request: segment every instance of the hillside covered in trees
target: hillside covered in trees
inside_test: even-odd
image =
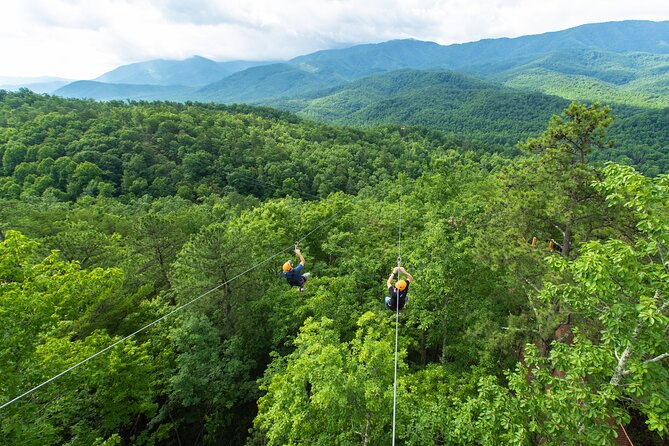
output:
[[[624,104],[650,107],[667,106],[666,85],[669,21],[626,20],[619,22],[594,23],[554,32],[511,38],[486,39],[462,44],[440,45],[434,42],[407,39],[318,51],[281,62],[234,62],[218,63],[198,56],[179,61],[153,60],[122,66],[91,81],[77,81],[55,91],[56,95],[103,100],[121,99],[144,100],[193,100],[209,102],[264,104],[340,86],[359,79],[405,69],[455,71],[501,82],[509,82],[525,90],[550,92],[564,98],[606,102],[617,102],[622,99]],[[551,85],[559,79],[559,87]]]
[[[665,164],[655,163],[645,176],[634,169],[635,146],[610,145],[616,124],[611,109],[597,104],[567,103],[512,150],[421,127],[392,125],[361,129],[325,125],[269,108],[206,104],[95,102],[0,90],[0,322],[4,334],[0,355],[0,406],[116,342],[123,342],[0,410],[0,430],[4,445],[184,445],[207,444],[262,445],[311,444],[374,445],[391,443],[396,315],[384,309],[385,281],[396,263],[400,239],[402,264],[414,277],[407,304],[400,314],[396,439],[402,445],[613,445],[621,424],[637,444],[660,445],[669,440],[669,185]],[[303,293],[287,285],[280,270],[298,239],[311,276]],[[653,144],[663,133],[654,120],[637,118],[638,144]],[[626,164],[607,163],[613,149]]]
[[[377,125],[418,125],[438,130],[457,137],[484,142],[488,150],[512,151],[517,142],[541,131],[552,114],[559,114],[570,102],[557,95],[551,96],[532,90],[532,82],[524,80],[509,81],[520,89],[509,88],[499,84],[480,80],[454,72],[407,70],[401,70],[360,80],[341,87],[300,97],[271,102],[272,106],[292,111],[304,118],[343,125],[366,127]],[[594,154],[597,161],[613,161],[636,164],[642,172],[651,176],[665,171],[669,163],[669,128],[664,123],[669,121],[669,107],[651,108],[625,105],[625,96],[615,90],[609,97],[617,100],[613,108],[617,118],[610,130],[611,137],[617,144],[610,151]],[[547,83],[554,87],[560,84],[549,79]],[[591,94],[588,99],[598,98],[598,94]],[[571,81],[565,81],[571,86],[576,85]]]

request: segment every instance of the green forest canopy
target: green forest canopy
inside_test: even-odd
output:
[[[520,144],[518,157],[485,152],[485,142],[475,144],[421,128],[387,127],[361,130],[317,124],[266,108],[160,103],[99,103],[40,96],[25,92],[0,94],[1,199],[0,320],[6,336],[0,352],[0,402],[4,402],[287,247],[300,237],[311,278],[303,295],[288,287],[278,271],[289,252],[247,273],[170,318],[3,410],[0,425],[5,444],[247,444],[387,444],[390,440],[395,316],[383,309],[384,281],[396,262],[399,201],[403,209],[402,263],[416,278],[401,316],[397,438],[401,445],[612,444],[621,422],[639,444],[660,444],[669,435],[669,289],[669,175],[646,177],[625,165],[592,163],[610,147],[607,131],[612,122],[609,108],[575,103],[549,121],[546,130]]]

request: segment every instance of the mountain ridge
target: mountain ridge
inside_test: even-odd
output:
[[[312,78],[318,77],[322,83],[332,87],[364,77],[405,68],[459,70],[478,63],[502,62],[512,58],[526,58],[528,63],[532,58],[558,50],[582,50],[593,47],[608,51],[628,51],[632,49],[638,52],[658,51],[662,54],[669,54],[669,37],[669,21],[660,22],[640,21],[626,21],[584,25],[561,31],[514,38],[493,39],[443,46],[436,43],[412,39],[394,40],[373,44],[364,44],[342,49],[323,50],[291,59],[287,64],[309,72]],[[256,90],[245,95],[243,86],[221,83],[218,90],[212,85],[205,87],[207,92],[218,97],[234,96],[238,101],[259,101]],[[285,70],[275,73],[274,78],[286,83],[290,83],[289,77],[295,77],[295,71],[289,76]],[[264,99],[268,100],[295,93],[295,87],[282,91],[273,91],[273,95]],[[236,78],[241,80],[252,73],[252,69],[236,73]],[[632,31],[637,38],[630,38]]]
[[[183,85],[187,87],[196,87],[206,85],[237,72],[258,65],[264,64],[268,62],[239,61],[217,62],[204,57],[195,55],[182,60],[157,59],[120,66],[92,80],[93,81],[116,84],[159,85],[165,86],[170,85]]]
[[[280,63],[262,63],[233,73],[206,85],[197,85],[197,91],[175,86],[161,91],[149,87],[144,95],[139,89],[130,90],[127,86],[119,87],[115,95],[112,87],[93,87],[89,84],[77,84],[58,90],[56,94],[97,99],[190,100],[206,102],[241,103],[268,105],[289,99],[303,100],[306,96],[347,84],[361,78],[402,69],[453,70],[502,83],[512,87],[558,95],[567,99],[599,100],[582,95],[588,84],[595,86],[595,96],[601,92],[601,100],[609,101],[619,97],[631,105],[663,106],[668,88],[661,74],[669,71],[669,21],[625,21],[583,25],[565,30],[513,38],[489,39],[445,46],[432,42],[408,39],[358,45],[352,47],[318,51]],[[634,73],[635,66],[645,57],[648,62],[642,77]],[[217,62],[195,59],[211,67]],[[134,92],[131,98],[124,96],[129,91]],[[551,86],[558,79],[559,89]],[[595,57],[595,61],[588,61],[587,57]],[[527,86],[521,86],[526,78]],[[106,91],[100,96],[97,91]],[[652,50],[658,53],[642,52]],[[577,76],[593,77],[588,79]]]
[[[58,89],[58,95],[65,97],[83,99],[90,99],[92,98],[105,101],[114,100],[162,100],[168,97],[172,100],[180,101],[184,101],[188,100],[190,94],[195,90],[193,87],[131,84],[109,84],[101,82],[84,80],[74,82]]]

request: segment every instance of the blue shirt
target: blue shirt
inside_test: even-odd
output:
[[[388,289],[390,300],[388,304],[391,310],[396,311],[396,306],[398,294],[398,290],[393,286],[391,285]],[[407,286],[403,291],[399,291],[399,309],[401,310],[407,302],[407,295],[410,283],[411,282],[407,281]]]
[[[304,280],[301,273],[303,269],[303,265],[300,263],[291,270],[283,273],[288,282],[292,286],[300,286],[303,284]]]

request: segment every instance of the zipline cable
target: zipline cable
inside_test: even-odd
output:
[[[400,305],[399,301],[400,297],[400,292],[396,284],[396,300],[395,304],[396,308],[395,345],[394,368],[393,406],[392,429],[392,445],[395,446],[396,418],[397,383],[398,353],[399,309]],[[401,245],[402,223],[402,203],[401,182],[399,183],[399,219],[398,238],[397,279],[398,283],[400,279],[401,257]]]
[[[132,333],[77,363],[67,369],[7,402],[0,405],[0,410],[6,407],[41,388],[51,382],[66,374],[98,356],[138,334],[153,326],[177,312],[189,306],[200,299],[206,296],[266,263],[283,253],[294,247],[294,245],[281,250],[271,256],[252,266],[228,280],[205,292],[200,295]],[[304,240],[319,229],[339,215],[348,207],[344,205],[341,209],[311,231],[298,240],[299,243]]]

